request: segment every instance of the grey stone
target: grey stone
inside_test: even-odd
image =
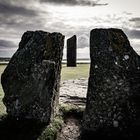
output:
[[[91,31],[90,38],[90,54],[91,60],[90,75],[88,85],[87,99],[86,108],[84,115],[83,124],[82,129],[83,127],[83,134],[90,132],[95,136],[124,136],[128,137],[134,135],[138,132],[139,134],[140,126],[140,68],[139,70],[140,64],[140,57],[133,49],[130,45],[129,41],[128,41],[127,37],[122,30],[118,29],[95,29]]]
[[[75,34],[74,36],[73,36],[67,40],[67,66],[70,67],[76,67],[76,61],[77,53],[76,55],[77,51],[76,48],[77,50],[77,39]]]
[[[42,31],[27,31],[23,35],[18,49],[11,59],[8,65],[4,71],[2,75],[1,80],[2,86],[5,94],[3,100],[4,103],[7,109],[7,113],[12,116],[17,117],[25,118],[34,119],[38,120],[42,122],[49,122],[57,113],[57,107],[59,98],[60,76],[64,42],[64,36],[59,33],[50,33]]]

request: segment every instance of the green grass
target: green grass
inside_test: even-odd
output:
[[[72,115],[76,117],[74,118],[78,118],[82,119],[84,110],[85,110],[85,107],[81,107],[76,105],[68,104],[59,104],[59,111],[61,115],[62,115],[64,119]]]
[[[61,75],[61,80],[63,81],[71,79],[86,78],[88,77],[89,73],[89,66],[91,65],[87,64],[78,64],[77,67],[68,67],[65,65],[63,65]]]
[[[40,136],[37,140],[55,140],[59,131],[60,131],[64,122],[63,118],[60,116],[56,116],[52,122],[45,128],[44,129]]]

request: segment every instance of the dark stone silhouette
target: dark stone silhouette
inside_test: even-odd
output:
[[[140,129],[140,57],[133,49],[130,45],[126,35],[124,34],[122,30],[118,29],[95,29],[91,31],[90,38],[90,53],[91,61],[90,74],[88,86],[87,100],[86,107],[82,129],[83,131],[83,137],[88,135],[90,138],[92,134],[92,136],[97,137],[102,137],[106,136],[109,137],[113,136],[117,137],[129,137],[139,135]]]
[[[12,116],[22,118],[36,119],[42,122],[47,122],[55,116],[57,112],[57,107],[59,98],[60,76],[64,41],[64,36],[59,33],[51,33],[40,31],[27,31],[23,36],[18,49],[11,59],[3,74],[2,73],[1,81],[2,85],[5,95],[3,101],[7,109],[7,113]]]
[[[76,56],[77,50],[76,52],[77,48],[77,39],[75,34],[74,36],[73,36],[67,40],[67,66],[70,67],[76,67]]]

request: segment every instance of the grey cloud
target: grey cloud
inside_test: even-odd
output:
[[[139,44],[132,42],[131,43],[131,44],[134,50],[140,55],[140,44]]]
[[[8,40],[0,39],[0,57],[11,57],[13,55],[17,48],[17,45],[13,42]]]
[[[7,18],[1,17],[0,15],[0,18],[3,20],[0,20],[0,31],[2,34],[1,33],[0,38],[5,38],[3,37],[7,38],[9,36],[11,38],[17,38],[17,39],[21,38],[22,35],[25,31],[30,30],[44,30],[44,22],[42,19],[41,21],[39,17],[28,17],[14,16]]]
[[[34,10],[26,8],[26,7],[21,6],[13,4],[10,2],[8,2],[3,0],[1,1],[0,2],[0,14],[4,14],[6,18],[7,14],[8,16],[11,15],[9,16],[13,15],[17,15],[30,16],[36,16],[37,14]]]
[[[15,48],[16,46],[12,41],[4,40],[0,39],[0,49],[3,48],[3,49],[6,48]]]
[[[130,12],[124,11],[123,13],[127,15],[132,15],[132,13]]]
[[[43,21],[39,15],[41,13],[40,10],[36,9],[33,2],[37,1],[39,0],[23,0],[25,1],[19,0],[0,0],[0,31],[4,37],[4,34],[16,34],[20,37],[24,31],[25,32],[26,30],[30,30],[41,29],[39,28],[43,27]],[[32,7],[29,8],[29,4],[30,6],[32,3]]]
[[[89,36],[88,36],[84,34],[82,34],[82,35],[78,37],[78,48],[84,48],[89,46]]]
[[[32,0],[27,1],[27,0],[24,1],[25,4],[23,4],[22,0],[0,0],[0,20],[1,18],[0,23],[1,29],[3,28],[10,29],[14,29],[14,27],[18,29],[19,27],[22,28],[21,26],[27,26],[30,21],[33,20],[32,24],[35,20],[35,19],[39,17],[38,15],[38,11],[32,8],[32,9],[27,6],[28,5],[31,1]],[[27,3],[28,1],[28,4]]]
[[[46,2],[58,4],[74,5],[90,6],[97,6],[101,5],[99,6],[104,5],[108,5],[108,3],[99,3],[100,0],[95,0],[97,1],[93,0],[95,1],[89,0],[40,0],[40,2]]]
[[[140,28],[140,17],[133,17],[135,18],[131,18],[129,21],[134,23],[136,25],[133,25],[137,28]]]
[[[15,53],[16,49],[11,49],[13,50],[0,50],[0,57],[10,57]]]
[[[134,17],[136,18],[132,18],[128,21],[134,21],[132,22],[140,21],[140,17]]]
[[[124,31],[128,36],[130,39],[140,39],[140,30],[134,29],[124,29]]]
[[[78,3],[77,0],[40,0],[40,2],[46,2],[60,4],[68,4],[73,5]]]

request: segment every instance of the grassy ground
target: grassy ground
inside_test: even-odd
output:
[[[68,67],[65,65],[67,64],[63,65],[62,69],[61,76],[62,81],[70,79],[87,78],[89,74],[89,64],[78,64],[77,67]]]

